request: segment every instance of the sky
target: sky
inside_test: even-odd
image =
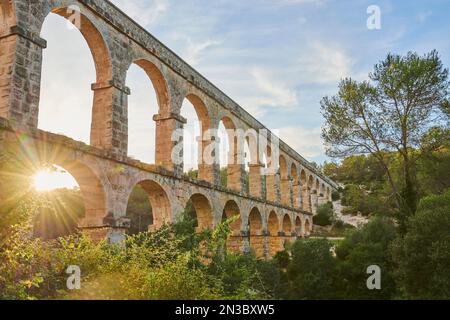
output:
[[[323,119],[320,112],[320,101],[324,96],[336,94],[340,79],[348,77],[364,81],[375,64],[389,53],[406,54],[409,50],[423,54],[437,48],[445,65],[450,67],[450,1],[438,0],[385,1],[309,0],[247,0],[243,1],[207,0],[112,0],[116,5],[269,128],[308,160],[320,163],[328,159],[320,135]],[[65,135],[89,143],[92,100],[91,83],[95,82],[95,70],[90,52],[81,34],[58,16],[50,15],[44,24],[41,36],[49,42],[44,52],[39,128]],[[154,125],[152,117],[157,111],[155,94],[145,73],[138,66],[132,66],[127,76],[127,84],[132,92],[129,98],[129,155],[149,163],[154,161]],[[366,24],[372,13],[366,12],[370,5],[376,5],[380,10],[381,29],[369,29]],[[193,137],[197,132],[193,107],[186,102],[181,111],[186,118]],[[191,148],[186,157],[195,158],[195,149]],[[195,167],[195,160],[186,166]],[[193,138],[184,140],[192,145]]]

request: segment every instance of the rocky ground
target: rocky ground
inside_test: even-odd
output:
[[[342,209],[345,207],[341,205],[341,200],[338,200],[333,202],[333,207],[336,215],[338,219],[342,220],[345,223],[352,225],[356,227],[360,225],[364,224],[368,222],[368,220],[366,217],[362,216],[359,214],[355,216],[351,215],[346,215],[342,214]]]

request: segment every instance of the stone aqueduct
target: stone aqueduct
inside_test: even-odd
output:
[[[196,210],[199,228],[214,227],[224,216],[241,216],[232,226],[233,232],[228,244],[232,249],[245,251],[252,247],[259,256],[269,256],[282,248],[284,242],[309,235],[312,225],[312,216],[319,203],[331,200],[331,193],[337,186],[333,181],[319,173],[303,158],[283,141],[279,140],[279,170],[262,179],[262,151],[271,158],[270,147],[263,151],[251,148],[249,171],[249,191],[243,189],[244,164],[228,163],[228,186],[223,188],[219,181],[219,163],[199,164],[198,180],[183,176],[183,166],[172,162],[171,151],[175,143],[171,138],[173,130],[182,128],[185,121],[179,114],[184,99],[188,99],[194,106],[203,130],[217,128],[221,120],[228,129],[266,129],[262,124],[111,3],[103,0],[0,0],[0,148],[11,148],[19,154],[24,154],[33,163],[51,163],[61,166],[74,176],[80,187],[85,204],[85,216],[79,225],[93,237],[107,237],[111,242],[120,239],[127,227],[126,209],[129,196],[135,185],[140,184],[148,194],[153,209],[154,227],[176,220],[190,199]],[[74,4],[80,9],[80,30],[90,48],[95,65],[97,80],[91,87],[94,92],[90,146],[66,137],[37,129],[38,118],[42,56],[47,42],[39,36],[44,19],[51,11],[71,20]],[[157,96],[160,111],[153,117],[156,124],[156,157],[154,165],[145,164],[127,157],[127,97],[131,91],[125,86],[127,71],[133,63],[144,69],[151,81]],[[221,142],[213,136],[209,139],[199,139],[199,149]],[[242,157],[242,153],[233,147],[229,155],[234,158]],[[276,138],[269,130],[266,136],[269,146]],[[7,199],[7,195],[0,193],[0,198]]]

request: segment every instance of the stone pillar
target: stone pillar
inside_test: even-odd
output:
[[[127,102],[130,89],[124,85],[114,80],[92,84],[91,88],[94,92],[94,99],[92,112],[91,135],[90,134],[91,145],[124,156],[127,154],[128,144],[128,119]]]
[[[211,140],[198,137],[197,140],[199,145],[198,150],[199,154],[198,155],[198,179],[206,181],[216,185],[220,185],[220,165],[218,161],[216,161],[216,154],[214,146],[216,144],[215,137],[211,137]],[[211,153],[213,154],[208,154],[208,150],[212,150]]]
[[[281,194],[280,192],[281,198],[281,202],[283,205],[292,206],[291,187],[291,180],[289,177],[283,178],[281,176],[280,180],[280,184]]]
[[[168,170],[173,172],[177,175],[181,175],[183,172],[183,142],[182,138],[183,126],[187,121],[182,117],[176,114],[172,113],[168,115],[157,114],[152,118],[156,123],[156,142],[155,159],[156,165],[161,166]],[[178,135],[173,135],[176,130],[181,134]],[[178,162],[173,160],[176,160],[173,158],[178,158]],[[174,157],[172,155],[174,152]]]
[[[323,195],[325,194],[320,193],[318,196],[318,204],[319,206],[324,204],[328,202],[327,198]]]
[[[296,208],[302,208],[301,192],[300,191],[301,186],[300,186],[299,182],[294,180],[293,182],[292,180],[292,199],[293,207]]]
[[[265,257],[265,236],[261,234],[255,234],[249,236],[249,241],[250,247],[254,252],[257,258],[260,258]]]
[[[240,192],[244,191],[244,178],[243,180],[245,169],[244,158],[243,141],[236,136],[229,138],[230,148],[228,155],[227,178],[227,188]]]
[[[244,188],[243,174],[245,169],[243,164],[228,164],[227,169],[227,187],[232,190],[240,192],[245,189]]]
[[[279,177],[278,179],[278,174],[268,174],[266,177],[266,187],[267,199],[268,201],[277,202],[279,201],[278,184]]]
[[[12,126],[16,128],[37,128],[38,120],[38,108],[40,93],[40,87],[42,60],[42,51],[46,46],[46,41],[34,34],[18,26],[14,26],[0,36],[0,116],[9,119]]]
[[[91,218],[86,218],[82,219],[79,223],[79,227],[83,233],[90,237],[94,241],[99,241],[106,240],[110,244],[116,244],[121,242],[125,240],[125,235],[130,226],[130,220],[124,217],[118,218],[114,218],[109,216],[103,219],[99,218],[95,219]]]
[[[302,207],[303,211],[310,212],[311,212],[310,194],[309,189],[306,185],[302,186]]]
[[[263,165],[261,164],[249,164],[249,191],[250,195],[258,198],[262,198],[263,194],[263,182],[261,176],[262,169]]]
[[[313,190],[311,193],[310,198],[311,196],[311,212],[314,214],[316,214],[318,205],[318,199],[317,190]]]

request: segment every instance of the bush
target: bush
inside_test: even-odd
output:
[[[336,201],[340,200],[341,196],[340,197],[340,192],[335,190],[335,191],[332,192],[332,201]]]
[[[395,293],[395,284],[392,274],[393,266],[389,248],[391,243],[396,236],[396,227],[391,219],[384,217],[376,217],[360,229],[355,229],[349,232],[344,240],[342,240],[336,248],[336,255],[338,260],[340,285],[341,294],[343,298],[358,299],[388,299],[393,297]],[[368,290],[366,284],[367,277],[366,270],[369,265],[378,265],[381,269],[381,280],[382,286],[381,290]]]
[[[450,190],[446,190],[448,191],[442,195],[429,196],[421,200],[416,215],[410,218],[407,224],[407,231],[403,238],[399,238],[395,241],[392,249],[393,257],[397,267],[396,278],[400,288],[404,296],[409,299],[450,299]]]
[[[317,210],[317,214],[313,217],[313,223],[320,226],[324,226],[331,225],[333,220],[333,208],[332,203],[329,202],[318,206]]]
[[[334,297],[335,293],[333,282],[334,284],[335,261],[331,253],[331,246],[330,242],[324,239],[300,239],[293,244],[291,249],[292,259],[287,270],[287,275],[289,282],[289,288],[288,299],[329,299]]]

